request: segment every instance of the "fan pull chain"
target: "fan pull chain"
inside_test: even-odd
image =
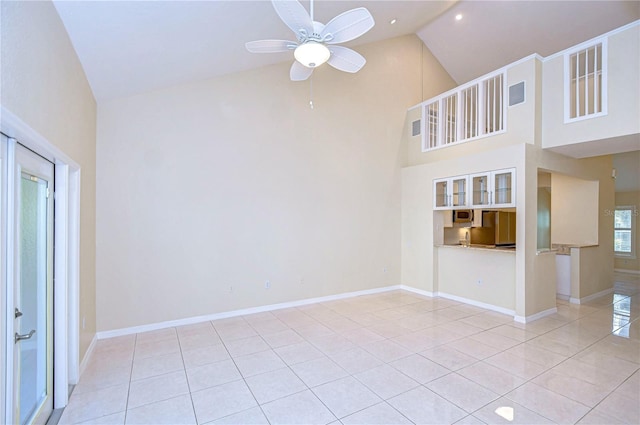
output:
[[[310,109],[314,109],[313,98],[313,74],[310,79],[310,99],[309,103]]]

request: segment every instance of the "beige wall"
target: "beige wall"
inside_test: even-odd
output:
[[[208,314],[398,284],[400,280],[400,145],[407,107],[420,101],[421,81],[420,66],[422,42],[416,36],[406,36],[357,48],[367,59],[367,65],[355,76],[326,67],[313,71],[314,110],[309,109],[310,82],[290,82],[287,63],[102,103],[98,111],[98,265],[97,272],[98,330],[105,331]],[[272,288],[264,289],[268,279]]]
[[[8,109],[81,166],[80,269],[80,319],[85,319],[85,328],[80,330],[80,359],[82,359],[95,333],[95,172],[96,104],[82,68],[60,19],[51,2],[1,1],[1,50],[2,106]]]
[[[551,178],[551,244],[583,245],[598,245],[598,218],[601,211],[599,207],[599,182],[595,181],[576,178],[556,173],[552,173]]]
[[[515,251],[496,251],[476,249],[442,247],[437,249],[438,265],[438,291],[444,293],[499,307],[510,311],[515,311]]]
[[[564,124],[564,56],[560,55],[545,62],[543,75],[544,105],[543,111],[544,131],[543,135],[544,147],[548,148],[596,140],[636,134],[640,133],[640,96],[640,78],[640,26],[637,25],[624,31],[611,35],[608,39],[608,114],[600,117]]]
[[[640,218],[636,216],[635,227],[635,258],[625,258],[615,257],[615,269],[622,270],[626,270],[640,272],[640,260],[638,259],[640,254]],[[640,210],[640,191],[630,191],[626,192],[615,192],[615,206],[635,206],[636,210]]]
[[[445,274],[437,269],[441,266],[434,244],[442,243],[443,223],[442,214],[433,212],[433,179],[516,167],[516,183],[519,191],[515,193],[518,212],[518,224],[522,219],[519,212],[524,210],[525,197],[520,195],[521,185],[519,181],[524,172],[525,154],[523,145],[513,145],[492,150],[476,152],[472,142],[441,150],[456,149],[459,153],[469,149],[469,155],[462,154],[458,157],[427,164],[405,167],[402,172],[402,284],[430,292],[440,291],[439,277]],[[468,291],[458,291],[455,295],[473,300],[475,288],[468,287]],[[507,254],[511,261],[521,262],[524,258],[524,253],[519,251],[515,254]],[[524,232],[518,227],[516,232],[518,244],[524,243]],[[515,289],[519,284],[517,278],[513,284]],[[524,285],[524,276],[521,276],[521,284]]]
[[[597,229],[597,246],[590,248],[587,254],[590,263],[589,268],[593,271],[587,280],[582,281],[578,291],[580,299],[613,287],[613,217],[606,212],[614,209],[614,181],[611,177],[612,162],[611,155],[581,159],[572,159],[559,154],[529,146],[527,150],[527,159],[528,169],[532,169],[531,178],[537,177],[537,171],[541,169],[552,173],[552,215],[551,221],[552,229],[551,238],[553,243],[560,243],[554,235],[558,224],[553,212],[556,207],[555,188],[555,182],[558,174],[589,182],[592,186],[597,182],[597,221],[592,225],[592,229]],[[526,248],[535,253],[537,232],[535,216],[536,206],[535,202],[527,203],[527,213],[534,218],[526,223]],[[525,272],[533,274],[538,266],[540,256],[528,257]],[[542,281],[528,286],[533,291],[542,291],[542,287],[548,286]],[[527,297],[531,300],[543,299],[541,292],[536,292],[535,296]],[[540,310],[540,305],[528,305],[528,311]],[[537,185],[533,185],[526,190],[534,194]],[[593,211],[589,209],[585,214],[592,215]],[[555,292],[555,279],[552,285]],[[580,243],[578,238],[575,242],[566,243]],[[575,298],[573,288],[571,295]]]

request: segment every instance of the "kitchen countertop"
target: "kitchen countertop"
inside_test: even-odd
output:
[[[589,244],[583,244],[585,245],[575,244],[572,245],[568,244],[553,244],[551,249],[548,251],[552,251],[554,252],[558,255],[571,255],[571,248],[585,248],[598,246],[599,245]]]
[[[516,251],[515,247],[505,248],[507,247],[498,247],[491,245],[473,244],[469,246],[464,246],[459,244],[457,245],[435,245],[436,247],[441,248],[466,249],[464,250],[479,250],[496,252],[507,253],[515,253]]]

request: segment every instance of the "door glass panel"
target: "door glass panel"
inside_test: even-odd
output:
[[[466,206],[467,187],[466,189],[467,178],[461,178],[459,179],[454,179],[452,183],[453,189],[452,193],[453,197],[453,206]]]
[[[486,175],[481,176],[476,176],[472,178],[472,189],[473,205],[489,205],[488,180]]]
[[[494,186],[495,190],[495,204],[511,204],[512,194],[511,192],[512,188],[512,172],[506,172],[504,173],[496,173],[495,176]]]
[[[18,334],[26,337],[18,342],[20,357],[19,378],[20,424],[27,423],[47,397],[48,337],[48,322],[47,317],[50,311],[49,304],[47,238],[48,234],[47,181],[23,174],[20,187],[20,226],[19,230],[20,246],[20,271],[19,310],[22,314],[18,320]],[[34,330],[30,338],[25,338]]]
[[[448,202],[447,196],[448,198],[447,187],[447,181],[436,182],[436,193],[435,197],[436,207],[443,207],[448,205],[447,200]]]

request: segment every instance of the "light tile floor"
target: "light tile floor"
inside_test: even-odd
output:
[[[558,301],[558,313],[525,325],[514,323],[511,317],[441,298],[430,299],[402,290],[209,322],[99,341],[89,364],[60,419],[60,423],[125,424],[359,424],[458,423],[463,424],[528,423],[640,424],[640,277],[617,275],[615,293],[580,306]]]

